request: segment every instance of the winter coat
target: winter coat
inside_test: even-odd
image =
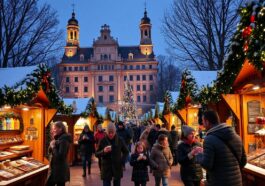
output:
[[[56,183],[59,182],[66,182],[70,180],[70,172],[69,167],[67,161],[67,157],[69,149],[70,143],[72,143],[72,139],[71,136],[65,133],[64,133],[59,136],[55,137],[55,147],[53,148],[49,147],[49,151],[51,152],[50,169],[49,177]]]
[[[171,144],[170,147],[171,151],[175,149],[177,149],[179,138],[177,131],[173,130],[174,131],[170,131],[171,140]]]
[[[124,139],[125,144],[128,145],[131,143],[132,135],[130,131],[129,130],[131,129],[122,128],[118,128],[117,130],[117,134],[123,141]]]
[[[104,131],[97,131],[94,136],[95,142],[95,146],[97,150],[100,140],[102,140],[106,135]]]
[[[138,162],[137,158],[139,157],[139,154],[137,153],[131,154],[130,165],[133,166],[132,176],[131,180],[139,183],[149,181],[148,171],[149,159],[146,153],[143,154],[148,158],[145,160],[139,160]]]
[[[156,141],[158,136],[158,131],[156,129],[152,128],[149,133],[147,139],[150,146],[150,148],[152,148]]]
[[[187,181],[199,181],[201,180],[203,176],[202,173],[202,169],[201,165],[195,162],[195,157],[194,157],[191,159],[189,159],[188,154],[193,150],[191,149],[197,146],[202,146],[198,143],[192,143],[191,145],[181,141],[179,145],[178,146],[178,162],[179,162],[181,166],[180,169],[181,179]]]
[[[173,158],[169,147],[162,147],[159,143],[155,143],[151,151],[150,160],[151,167],[153,168],[153,175],[156,177],[169,177],[170,175],[170,168],[173,162]]]
[[[102,139],[99,144],[96,154],[97,157],[101,158],[101,179],[104,180],[118,179],[122,178],[123,174],[122,167],[122,163],[127,157],[129,152],[126,145],[123,140],[121,140],[117,134],[116,134],[113,140],[110,140],[107,136]],[[112,147],[112,151],[108,153],[104,153],[104,147],[111,145]]]
[[[146,149],[149,149],[150,147],[150,146],[147,139],[148,138],[149,130],[150,129],[145,129],[140,136],[139,141],[143,142],[145,145]]]
[[[81,156],[85,156],[90,155],[95,152],[94,143],[95,143],[93,131],[92,133],[91,131],[87,132],[83,131],[80,135],[78,142],[78,143],[80,146],[80,154]],[[83,139],[83,138],[85,136],[89,139]]]
[[[207,132],[204,142],[204,148],[203,157],[201,161],[202,167],[206,169],[207,173],[207,181],[209,186],[242,186],[242,177],[240,169],[244,167],[246,163],[246,156],[244,148],[242,142],[240,138],[233,129],[225,124],[218,124]],[[220,136],[233,148],[237,158],[234,155],[226,144],[220,139],[215,136]]]

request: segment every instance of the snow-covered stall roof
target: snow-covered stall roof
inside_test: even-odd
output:
[[[190,70],[191,74],[194,78],[196,83],[197,84],[199,89],[200,89],[204,86],[210,85],[209,86],[213,85],[213,81],[217,79],[217,71],[196,71]]]
[[[11,87],[15,86],[18,82],[19,83],[27,77],[27,75],[31,74],[31,73],[39,67],[35,66],[28,66],[26,67],[22,67],[4,68],[0,68],[0,88],[3,88],[4,86]]]
[[[159,114],[163,112],[164,106],[164,102],[158,102],[156,103],[158,107],[158,112]]]
[[[151,109],[152,117],[153,119],[155,116],[155,109]]]
[[[97,111],[100,117],[101,116],[104,120],[106,118],[107,112],[107,107],[96,107],[97,109]]]
[[[86,110],[86,106],[87,106],[90,100],[90,98],[64,98],[63,100],[66,105],[74,107],[73,108],[73,113],[71,114],[75,115],[79,115]]]
[[[114,111],[110,111],[110,116],[112,121],[115,121],[116,117],[116,114],[118,114]]]

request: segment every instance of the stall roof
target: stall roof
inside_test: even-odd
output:
[[[99,116],[102,116],[104,120],[106,117],[107,107],[96,107],[97,109],[97,113],[98,111]]]
[[[86,110],[86,108],[91,98],[64,98],[63,100],[65,104],[73,107],[73,109],[74,109],[72,114],[75,115],[79,115]]]
[[[166,103],[162,102],[157,102],[158,108],[158,113],[162,113],[164,108],[164,104]]]
[[[199,89],[200,89],[204,86],[211,85],[213,85],[213,81],[217,79],[217,71],[196,71],[190,70],[191,74],[194,78],[196,83],[197,84]]]
[[[3,88],[4,86],[11,87],[15,86],[18,82],[19,83],[26,78],[28,74],[30,74],[35,70],[39,68],[36,66],[27,66],[25,67],[20,67],[4,68],[0,68],[0,88]]]
[[[151,109],[152,117],[153,119],[155,116],[155,109]]]

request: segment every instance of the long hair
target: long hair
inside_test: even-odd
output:
[[[143,152],[146,152],[146,148],[144,143],[140,141],[136,143],[135,146],[134,153],[138,153],[137,150],[138,146],[142,146],[143,148]]]
[[[62,133],[63,135],[63,133],[67,133],[67,131],[65,126],[62,121],[57,121],[53,123],[53,127],[54,126],[61,129]]]

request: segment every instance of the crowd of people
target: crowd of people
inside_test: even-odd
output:
[[[136,186],[146,186],[149,179],[149,171],[153,174],[155,182],[155,186],[166,186],[170,185],[168,179],[173,165],[180,165],[180,171],[181,179],[185,186],[199,186],[203,177],[203,169],[206,169],[206,180],[205,185],[210,186],[226,185],[241,186],[242,180],[241,169],[246,165],[246,155],[240,138],[233,129],[224,123],[220,123],[218,115],[215,111],[210,110],[203,113],[202,118],[203,124],[207,132],[202,145],[196,134],[195,129],[183,124],[180,135],[173,124],[171,130],[167,130],[166,125],[155,124],[151,122],[145,126],[138,126],[122,122],[108,124],[107,128],[103,130],[101,124],[97,125],[97,130],[94,135],[86,124],[78,141],[80,148],[80,155],[82,159],[83,173],[83,177],[91,173],[91,159],[93,152],[98,159],[101,179],[104,186],[111,186],[111,182],[115,186],[120,186],[121,180],[126,167],[127,162],[133,167],[132,172],[131,179]],[[59,186],[64,185],[70,179],[69,168],[67,164],[67,155],[71,141],[70,135],[68,135],[62,122],[56,122],[53,127],[53,134],[54,138],[50,144],[49,151],[51,155],[50,162],[50,173],[47,182],[47,186],[51,186],[55,185]]]

